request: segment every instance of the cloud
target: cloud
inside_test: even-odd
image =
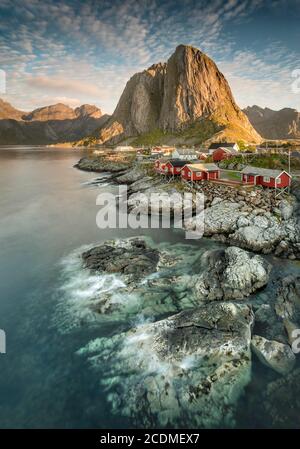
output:
[[[1,0],[0,5],[0,23],[0,68],[7,72],[7,97],[23,108],[30,108],[48,98],[65,97],[85,103],[94,103],[107,112],[112,112],[128,79],[132,74],[145,68],[153,63],[166,60],[178,44],[183,43],[194,45],[209,54],[220,66],[225,75],[229,80],[238,103],[244,104],[248,98],[257,102],[272,99],[272,103],[282,104],[286,94],[287,104],[294,104],[296,99],[287,94],[289,71],[298,67],[299,53],[291,57],[281,42],[265,45],[264,49],[254,48],[255,29],[247,43],[247,49],[241,47],[238,37],[244,38],[243,25],[239,35],[234,35],[237,25],[246,24],[258,11],[269,3],[262,0],[183,0],[179,2],[175,0],[104,0],[98,1],[62,0],[58,3],[54,0],[22,0]],[[279,95],[274,95],[276,87],[282,90]],[[282,2],[277,0],[277,10]]]
[[[62,78],[52,78],[45,76],[40,76],[38,77],[30,77],[26,80],[26,84],[36,89],[40,89],[50,91],[67,93],[71,92],[72,93],[76,92],[82,94],[89,96],[96,96],[96,97],[105,95],[105,92],[97,86],[83,81],[66,79]]]

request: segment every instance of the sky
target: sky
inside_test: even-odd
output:
[[[2,98],[22,110],[29,110],[50,104],[61,102],[74,107],[84,103],[95,104],[107,113],[112,113],[128,80],[134,73],[145,69],[154,63],[166,61],[174,51],[177,45],[184,44],[196,46],[214,60],[227,79],[239,106],[244,107],[255,104],[276,109],[290,107],[300,110],[300,93],[293,89],[295,71],[300,72],[300,0],[209,0],[109,0],[0,0],[0,69],[6,73],[6,93],[0,93]]]

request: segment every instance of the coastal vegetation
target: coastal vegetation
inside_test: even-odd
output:
[[[241,164],[246,165],[251,165],[256,167],[273,169],[277,169],[288,170],[288,155],[284,154],[253,154],[249,155],[238,155],[226,160],[224,160],[219,164],[223,168],[233,168]],[[300,159],[298,158],[291,157],[291,168],[296,170],[300,170]]]

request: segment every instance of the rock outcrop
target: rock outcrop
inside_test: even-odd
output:
[[[245,386],[250,381],[251,363],[250,343],[253,315],[248,305],[236,305],[232,303],[211,303],[154,323],[144,324],[125,333],[108,338],[96,339],[78,352],[82,355],[91,356],[91,362],[102,372],[101,377],[103,383],[109,391],[108,397],[114,413],[126,416],[136,425],[146,427],[196,427],[207,428],[234,425],[234,414],[237,401]]]
[[[262,395],[261,402],[263,413],[263,417],[268,424],[269,428],[277,429],[279,428],[300,429],[300,386],[299,382],[300,370],[299,368],[293,371],[286,376],[277,379],[269,383]]]
[[[234,247],[230,247],[224,250],[208,251],[202,256],[201,265],[205,268],[204,272],[200,275],[195,284],[196,296],[202,300],[229,300],[242,299],[264,286],[268,283],[271,265],[260,256],[251,254],[239,248]]]
[[[128,169],[128,163],[122,162],[110,161],[106,159],[98,158],[82,157],[74,167],[84,171],[95,172],[108,172],[114,174],[119,175],[123,172]]]
[[[273,369],[280,374],[285,375],[290,372],[293,368],[295,364],[296,358],[289,345],[284,344],[273,340],[273,341],[268,340],[263,337],[256,335],[254,335],[251,342],[251,346],[254,352],[258,357],[261,362],[267,366]]]
[[[252,142],[258,142],[262,139],[253,128],[247,118],[235,103],[228,83],[213,61],[199,50],[193,47],[180,45],[166,63],[155,64],[143,72],[135,74],[128,82],[112,116],[105,126],[100,129],[95,135],[97,143],[115,143],[126,138],[142,135],[158,129],[165,133],[179,133],[195,123],[199,126],[198,141],[203,136],[203,140],[210,138],[221,141],[227,139],[233,140],[242,139]]]
[[[101,245],[93,248],[83,253],[82,256],[86,268],[100,272],[117,273],[126,276],[127,281],[134,281],[136,282],[153,273],[157,270],[158,263],[160,259],[158,251],[147,246],[144,240],[140,239],[127,239],[129,240],[108,241]]]

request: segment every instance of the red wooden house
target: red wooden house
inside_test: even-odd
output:
[[[201,160],[206,160],[209,155],[210,154],[202,152],[198,154],[198,159]]]
[[[222,147],[220,147],[213,151],[213,161],[215,162],[219,162],[223,160],[228,159],[234,156],[239,153],[236,150],[228,148]]]
[[[158,173],[167,175],[168,176],[178,176],[181,174],[181,170],[183,166],[187,164],[188,161],[189,164],[189,161],[179,160],[181,159],[169,159],[164,158],[157,160],[155,163],[155,168]]]
[[[181,173],[182,178],[189,181],[197,181],[208,180],[219,179],[220,175],[220,170],[216,164],[210,163],[205,164],[203,163],[198,163],[196,164],[187,164],[182,168]]]
[[[182,160],[178,159],[172,159],[168,161],[166,165],[168,169],[168,174],[172,175],[173,176],[177,176],[181,175],[181,171],[182,169],[189,161]]]
[[[281,170],[277,170],[261,168],[254,167],[250,166],[246,166],[241,172],[242,180],[243,183],[250,183],[250,184],[273,188],[285,188],[291,186],[291,175],[285,171]]]
[[[166,173],[166,167],[169,160],[168,158],[159,158],[161,159],[157,159],[154,164],[154,168],[157,173],[164,174]]]

